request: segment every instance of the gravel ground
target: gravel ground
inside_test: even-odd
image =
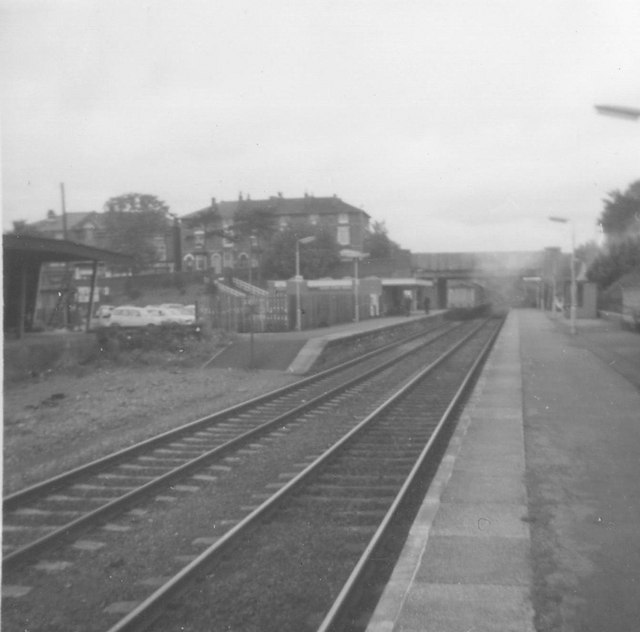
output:
[[[258,394],[272,390],[295,380],[291,375],[277,371],[254,371],[184,367],[167,364],[163,366],[90,366],[51,373],[36,379],[4,385],[4,494],[11,492],[156,434],[219,410]]]
[[[262,501],[255,493],[263,490],[266,482],[279,481],[281,473],[295,471],[312,456],[316,456],[318,440],[325,446],[335,440],[333,426],[352,426],[357,416],[340,404],[341,415],[320,413],[299,423],[291,423],[280,431],[277,441],[266,438],[248,454],[230,455],[228,471],[223,461],[216,472],[217,482],[199,484],[200,493],[175,490],[162,494],[176,496],[175,502],[152,500],[142,507],[143,515],[122,516],[112,521],[129,530],[125,539],[119,531],[99,531],[90,537],[110,545],[91,553],[91,562],[79,582],[62,571],[48,574],[45,578],[46,586],[27,615],[17,602],[6,603],[3,609],[3,629],[61,632],[81,632],[105,627],[94,615],[109,605],[130,597],[130,587],[137,579],[164,576],[176,571],[173,553],[192,554],[198,552],[194,544],[197,540],[213,536],[246,513],[246,507]],[[170,403],[176,409],[188,396],[186,384],[201,383],[200,398],[207,402],[207,393],[215,383],[216,405],[231,397],[237,399],[252,395],[256,385],[273,387],[294,379],[279,373],[224,371],[182,371],[175,373],[154,371],[144,372],[153,388],[144,401],[153,402],[155,412],[167,407],[171,397],[164,396],[170,380],[181,379],[179,388],[171,390],[181,395]],[[42,382],[49,387],[37,397],[24,384],[20,390],[30,393],[34,401],[55,402],[36,408],[58,415],[72,397],[52,398],[56,377]],[[138,372],[127,369],[117,373],[120,379],[111,383],[112,393],[127,393],[128,407],[136,403],[135,393],[144,390],[141,380],[135,381],[135,389],[131,385]],[[49,554],[48,562],[72,563],[88,554],[62,548]],[[20,574],[20,581],[35,587],[43,583],[42,571],[33,569]],[[101,427],[100,434],[87,433],[86,441],[111,440],[113,434],[122,434],[109,427]],[[77,380],[74,392],[81,394],[87,389],[86,378]],[[51,433],[62,444],[59,450],[64,451],[64,441],[59,433]],[[155,425],[135,424],[147,428],[147,434],[159,427]],[[67,445],[74,432],[69,430],[66,434]],[[82,427],[82,415],[75,415],[81,422],[74,427]],[[379,379],[388,388],[388,377]],[[6,581],[16,583],[10,575]],[[153,413],[149,413],[146,419],[153,419]],[[92,378],[100,378],[100,370]]]

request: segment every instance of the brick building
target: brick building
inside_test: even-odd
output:
[[[328,229],[334,236],[340,247],[361,250],[369,225],[369,215],[364,211],[343,201],[335,195],[331,197],[317,197],[309,195],[299,198],[285,198],[280,194],[267,199],[254,200],[240,196],[238,200],[229,202],[212,200],[211,205],[182,217],[182,269],[211,270],[220,275],[225,269],[238,270],[259,267],[256,253],[268,237],[268,231],[263,235],[243,236],[233,232],[243,214],[260,213],[269,220],[271,231],[292,229],[304,236],[306,228],[313,230],[320,228]],[[233,240],[224,236],[235,235]]]

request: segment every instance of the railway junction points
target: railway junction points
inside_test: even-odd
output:
[[[369,619],[357,627],[372,632],[454,631],[634,630],[640,617],[640,505],[638,495],[640,440],[640,337],[596,321],[582,322],[577,336],[571,336],[564,322],[534,310],[511,311],[460,419],[407,538],[406,543]],[[257,343],[247,340],[212,362],[242,362],[250,351],[253,362],[278,363],[278,369],[303,372],[325,350],[343,348],[359,338],[359,346],[380,333],[380,326],[409,328],[424,316],[374,324],[370,321],[342,328],[290,334],[278,349],[268,337]],[[19,591],[12,595],[10,586],[3,587],[3,600],[20,599]]]

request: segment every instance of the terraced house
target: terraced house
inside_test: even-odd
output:
[[[302,237],[321,228],[328,230],[341,248],[361,250],[369,225],[369,216],[365,211],[345,202],[335,195],[330,197],[317,197],[305,194],[302,198],[286,198],[279,194],[266,199],[254,200],[241,196],[235,201],[217,201],[212,199],[211,205],[182,217],[182,243],[183,269],[210,270],[219,275],[225,270],[239,270],[259,267],[258,253],[276,231],[291,229]]]

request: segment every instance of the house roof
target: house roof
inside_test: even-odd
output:
[[[255,210],[262,209],[267,210],[276,215],[309,215],[313,214],[322,215],[336,214],[342,212],[363,214],[369,217],[367,213],[361,209],[346,203],[336,196],[326,197],[307,196],[300,198],[286,198],[273,196],[267,199],[260,200],[244,199],[233,201],[220,201],[216,205],[222,219],[232,219],[239,210]],[[189,218],[204,211],[211,210],[211,205],[197,211],[184,215],[182,219]]]
[[[34,228],[39,231],[44,233],[49,232],[58,232],[63,230],[63,215],[55,215],[52,217],[29,224],[29,227]],[[89,217],[99,215],[94,211],[88,212],[71,212],[66,214],[67,229],[72,230],[81,226]]]

